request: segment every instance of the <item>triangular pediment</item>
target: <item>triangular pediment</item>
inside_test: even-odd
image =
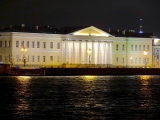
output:
[[[86,28],[70,33],[70,34],[75,35],[89,36],[107,36],[105,37],[113,36],[108,33],[93,26],[91,26]]]

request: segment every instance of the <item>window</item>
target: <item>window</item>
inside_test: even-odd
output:
[[[40,56],[37,56],[37,62],[40,62]]]
[[[0,61],[2,61],[2,55],[0,55]]]
[[[29,54],[27,57],[27,62],[29,62]]]
[[[9,57],[9,61],[11,61],[10,58],[10,54]]]
[[[135,64],[137,64],[137,58],[135,58]]]
[[[34,56],[32,56],[32,62],[34,62]]]
[[[116,63],[118,63],[118,56],[116,59]]]
[[[147,64],[149,64],[149,58],[147,58]]]
[[[147,45],[147,51],[149,51],[149,45]]]
[[[7,47],[7,41],[5,41],[5,43],[4,47]]]
[[[145,45],[143,45],[143,51],[145,51]]]
[[[40,48],[40,42],[37,42],[37,48]]]
[[[141,58],[139,58],[139,64],[141,64]]]
[[[60,49],[60,43],[57,43],[57,49]]]
[[[122,49],[124,52],[124,45],[122,45]]]
[[[32,48],[34,48],[34,41],[32,41]]]
[[[141,45],[139,45],[139,51],[141,51]]]
[[[46,42],[43,42],[43,48],[46,48]]]
[[[45,56],[43,56],[43,62],[45,62]]]
[[[50,56],[50,62],[53,62],[53,56]]]
[[[137,51],[137,45],[135,45],[135,51]]]
[[[19,47],[19,41],[16,41],[16,47]]]
[[[122,58],[122,64],[124,64],[124,58]]]
[[[10,47],[10,41],[8,41],[8,47]]]
[[[50,48],[53,49],[53,42],[50,42]]]
[[[27,48],[29,48],[29,41],[27,41]]]
[[[20,61],[19,60],[19,55],[16,55],[16,62]]]
[[[21,41],[21,46],[23,49],[24,45],[24,41]]]
[[[60,56],[57,57],[57,62],[60,62]]]
[[[130,61],[132,65],[133,63],[133,58],[131,56]]]
[[[118,50],[118,43],[116,46],[116,50]]]
[[[131,51],[133,51],[133,45],[131,45]]]
[[[2,41],[0,41],[0,47],[2,47]]]
[[[5,61],[7,61],[7,56],[5,56]]]

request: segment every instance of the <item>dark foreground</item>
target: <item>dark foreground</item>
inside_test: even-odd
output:
[[[18,69],[12,68],[10,72],[3,74],[4,75],[11,75],[15,76],[20,75],[29,75],[36,76],[41,75],[54,76],[58,75],[63,76],[82,75],[160,75],[160,68],[49,68],[33,69]]]
[[[160,110],[160,76],[144,76],[140,75],[130,76],[110,76],[66,76],[68,77],[60,76],[0,76],[0,113],[0,118],[3,120],[159,120]]]

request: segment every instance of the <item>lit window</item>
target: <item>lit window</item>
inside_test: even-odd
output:
[[[124,45],[122,45],[122,49],[124,52]]]
[[[46,48],[46,42],[43,42],[43,48]]]
[[[37,48],[40,48],[40,42],[37,42]]]
[[[10,47],[10,41],[8,41],[8,47]]]
[[[50,62],[53,62],[53,56],[50,56]]]
[[[32,62],[34,62],[34,56],[32,56]]]
[[[37,56],[37,62],[40,62],[40,56]]]
[[[118,43],[116,46],[116,50],[118,50]]]
[[[27,48],[29,48],[29,41],[27,41]]]
[[[147,45],[147,51],[149,51],[149,45]]]
[[[4,47],[7,47],[7,41],[5,41],[5,43]]]
[[[122,64],[124,64],[124,58],[122,58]]]
[[[50,42],[50,48],[53,49],[53,42]]]
[[[135,51],[137,51],[137,45],[135,45]]]
[[[131,51],[133,51],[133,45],[131,45]]]
[[[45,62],[45,56],[43,56],[43,62]]]
[[[29,54],[27,57],[27,62],[29,62]]]
[[[57,49],[60,49],[60,43],[57,43]]]
[[[0,41],[0,47],[2,47],[2,41]]]
[[[139,45],[139,51],[141,51],[141,45]]]
[[[145,45],[143,45],[143,51],[145,51]]]
[[[32,48],[34,48],[34,41],[32,41]]]
[[[133,63],[133,58],[131,56],[130,61],[132,65]]]
[[[60,62],[60,56],[57,57],[57,62]]]
[[[141,64],[141,58],[139,58],[139,64]]]
[[[16,41],[16,47],[19,47],[19,41]]]
[[[21,41],[21,46],[23,49],[24,45],[24,41]]]
[[[116,59],[116,63],[118,63],[118,56]]]
[[[149,58],[147,58],[147,64],[149,64]]]

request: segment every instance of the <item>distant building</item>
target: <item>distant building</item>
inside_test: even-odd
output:
[[[144,34],[146,33],[141,34],[137,33],[133,30],[128,31],[120,31],[102,30],[97,28],[93,26],[87,27],[67,27],[59,29],[53,28],[48,27],[50,26],[40,27],[37,26],[33,27],[28,27],[24,25],[20,26],[11,26],[8,28],[3,27],[0,33],[0,61],[6,64],[10,64],[14,66],[24,67],[24,54],[26,61],[26,67],[38,68],[41,67],[93,67],[143,67],[146,65],[149,67],[153,67],[152,58],[152,48],[153,34]],[[25,53],[20,49],[25,47],[27,50]],[[143,51],[147,51],[148,53],[146,57],[144,56]]]

